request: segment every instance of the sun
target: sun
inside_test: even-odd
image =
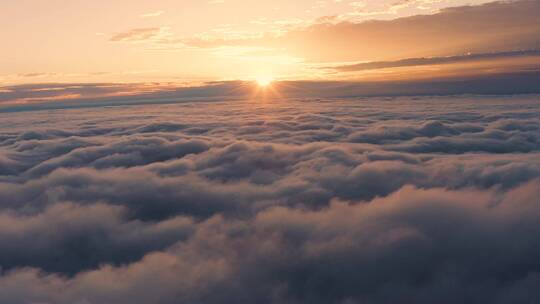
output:
[[[252,97],[256,100],[265,100],[267,101],[275,97],[279,97],[280,95],[278,81],[273,77],[268,74],[259,74],[259,76],[254,77],[251,83],[253,86],[253,95]]]
[[[272,77],[268,76],[263,76],[256,78],[256,82],[258,86],[263,88],[268,86],[271,85],[274,80]]]

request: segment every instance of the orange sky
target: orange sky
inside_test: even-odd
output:
[[[487,53],[534,49],[539,47],[538,1],[522,1],[518,3],[481,5],[487,0],[438,0],[374,1],[329,0],[325,1],[303,0],[296,1],[280,0],[269,1],[213,0],[152,1],[132,0],[115,1],[21,0],[4,2],[0,11],[0,38],[3,42],[0,64],[0,82],[5,85],[28,83],[63,82],[164,82],[187,83],[218,80],[269,78],[284,79],[339,79],[356,76],[350,73],[339,74],[320,67],[375,61],[422,57],[454,56],[470,53]],[[476,5],[473,7],[458,7],[466,4]]]

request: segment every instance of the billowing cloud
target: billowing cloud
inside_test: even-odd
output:
[[[540,266],[538,262],[540,222],[540,116],[537,95],[507,97],[419,97],[299,100],[195,102],[162,105],[33,111],[3,114],[0,138],[0,303],[232,303],[394,303],[401,300],[417,303],[529,303],[539,300]]]

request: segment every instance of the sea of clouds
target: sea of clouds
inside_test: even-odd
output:
[[[534,94],[517,97],[422,97],[309,100],[296,99],[172,104],[0,113],[0,303],[118,304],[127,303],[273,303],[278,304],[361,303],[540,303],[540,97]]]

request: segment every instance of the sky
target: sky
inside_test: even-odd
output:
[[[412,58],[536,50],[540,47],[539,4],[534,0],[492,4],[485,0],[371,0],[353,1],[349,0],[249,1],[242,0],[114,1],[21,0],[17,1],[3,1],[0,12],[0,39],[4,41],[0,58],[0,82],[3,86],[33,83],[121,83],[166,82],[191,85],[210,81],[249,80],[264,78],[283,80],[305,80],[402,78],[404,68],[352,73],[331,67],[378,61],[395,61]],[[422,75],[433,76],[438,70],[434,61],[429,67],[422,69]],[[522,69],[499,59],[500,69]],[[533,54],[530,59],[536,66],[539,54]]]

